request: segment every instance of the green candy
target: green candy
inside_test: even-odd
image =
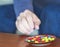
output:
[[[27,40],[27,42],[32,42],[29,40]]]
[[[34,42],[34,40],[31,40],[31,42]]]
[[[48,38],[50,42],[51,40],[52,42],[52,38]]]

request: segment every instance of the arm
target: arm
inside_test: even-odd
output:
[[[32,0],[14,0],[14,7],[16,15],[17,16],[19,16],[19,13],[23,12],[24,10],[28,9],[32,11],[33,11]]]
[[[14,0],[14,9],[15,9],[16,17],[18,17],[20,13],[21,14],[21,12],[22,12],[27,9],[33,11],[33,5],[32,5],[32,2],[33,0]],[[36,33],[35,32],[31,33],[35,35],[35,34],[38,34],[37,30]],[[18,32],[17,33],[21,34],[21,32],[20,32],[21,30]],[[15,23],[22,24],[17,22]],[[16,24],[17,25],[17,24]],[[18,27],[18,26],[17,27]]]

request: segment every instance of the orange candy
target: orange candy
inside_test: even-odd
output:
[[[35,41],[35,43],[40,43],[37,41]]]

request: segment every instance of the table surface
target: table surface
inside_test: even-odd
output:
[[[22,36],[20,36],[16,34],[12,34],[4,33],[0,33],[0,47],[36,47],[31,45],[26,42],[25,43],[25,38],[29,37],[24,35]],[[60,38],[57,38],[55,42],[54,42],[50,45],[48,46],[44,46],[47,47],[59,47],[60,45]]]

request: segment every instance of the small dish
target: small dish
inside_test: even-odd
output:
[[[34,46],[45,46],[49,45],[56,40],[56,37],[53,35],[37,35],[35,36],[27,37],[25,41],[30,44]]]

